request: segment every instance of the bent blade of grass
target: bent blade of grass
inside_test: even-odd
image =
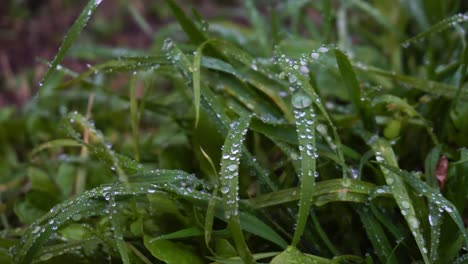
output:
[[[34,156],[38,153],[46,149],[52,148],[71,147],[81,147],[82,145],[81,143],[75,140],[71,139],[55,139],[57,140],[52,140],[44,143],[36,147],[31,151],[30,156]]]
[[[296,246],[299,242],[305,228],[312,203],[313,193],[310,191],[314,188],[316,173],[316,162],[317,154],[315,133],[316,121],[317,123],[311,97],[303,91],[299,90],[294,93],[292,99],[292,103],[295,108],[294,112],[299,143],[300,159],[300,175],[299,177],[301,182],[300,191],[300,197],[298,219],[292,243],[292,246]]]
[[[414,77],[384,70],[374,67],[365,65],[359,65],[357,64],[352,66],[358,70],[378,75],[392,79],[403,83],[409,86],[410,89],[414,88],[425,92],[452,99],[457,97],[459,89],[455,86],[448,84]],[[458,98],[461,100],[468,100],[468,92],[464,89],[460,89],[459,96]]]
[[[381,165],[395,174],[399,175],[414,189],[419,193],[423,195],[431,202],[439,205],[444,211],[448,213],[458,227],[465,241],[465,244],[468,248],[468,233],[465,228],[463,220],[460,214],[455,206],[446,198],[439,192],[434,191],[429,185],[417,177],[413,174],[386,163],[381,163]]]
[[[180,171],[156,170],[156,171],[145,172],[146,176],[130,177],[130,183],[117,182],[115,185],[103,185],[99,187],[85,192],[75,197],[55,206],[46,214],[29,227],[24,234],[22,241],[16,245],[14,254],[15,262],[23,264],[30,263],[40,249],[61,226],[77,218],[81,219],[93,216],[98,216],[109,215],[104,211],[109,205],[109,201],[111,197],[111,193],[116,197],[115,202],[118,205],[135,196],[140,196],[152,193],[156,190],[166,192],[161,186],[170,183],[179,183],[182,181],[189,182],[191,179],[189,174]]]
[[[240,157],[242,153],[243,142],[248,129],[251,118],[250,116],[244,116],[233,122],[230,126],[231,128],[227,136],[223,147],[220,174],[220,190],[223,195],[223,201],[225,212],[225,216],[227,220],[229,229],[233,238],[239,255],[245,263],[256,263],[247,245],[243,235],[240,222],[238,205],[239,197],[238,190]]]
[[[319,205],[323,205],[330,202],[345,201],[351,200],[355,202],[365,203],[368,199],[370,194],[374,193],[378,187],[371,183],[358,180],[353,180],[346,178],[348,179],[336,179],[316,182],[314,188],[310,192],[314,195],[313,200],[320,201]],[[292,202],[300,199],[299,187],[295,187],[265,194],[243,201],[256,209],[268,207]],[[391,193],[384,189],[380,189],[377,196],[386,196],[390,197]]]
[[[43,87],[47,87],[49,81],[57,66],[64,58],[66,53],[73,44],[75,40],[86,25],[99,4],[103,1],[101,0],[90,0],[74,23],[65,37],[60,47],[58,52],[55,57],[51,63],[40,84],[40,88]],[[38,95],[40,96],[43,92],[43,89],[39,89]]]
[[[452,27],[457,24],[463,23],[468,21],[468,14],[466,13],[464,14],[457,14],[443,20],[437,23],[429,28],[425,31],[409,39],[405,40],[402,44],[403,47],[406,48],[410,45],[428,37],[429,35],[441,32],[442,31]]]
[[[426,246],[421,225],[421,219],[418,219],[415,210],[413,203],[406,187],[403,182],[401,175],[397,174],[390,170],[385,166],[381,164],[380,168],[385,178],[386,182],[390,187],[393,196],[406,221],[419,248],[421,254],[425,263],[430,263],[428,255],[428,250]],[[370,136],[365,134],[364,137],[367,143],[374,151],[377,161],[396,167],[398,166],[396,157],[390,144],[385,140],[376,135]]]
[[[202,109],[207,113],[210,119],[216,126],[220,133],[225,137],[228,133],[228,128],[231,121],[230,117],[225,113],[224,106],[220,100],[215,96],[211,90],[202,85],[201,90],[202,95],[201,102]],[[249,151],[245,148],[242,148],[242,161],[255,172],[259,180],[262,185],[266,185],[271,190],[277,190],[277,187],[270,178],[269,172],[260,165],[257,160],[253,158]]]
[[[349,96],[353,105],[357,111],[364,126],[368,131],[376,131],[376,124],[375,119],[368,106],[367,101],[362,98],[360,86],[358,80],[350,62],[346,55],[342,51],[335,49],[334,51],[339,70],[343,79],[344,84],[348,91]]]

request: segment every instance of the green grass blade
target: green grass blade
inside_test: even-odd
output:
[[[421,224],[420,224],[422,220],[417,218],[414,206],[410,196],[401,176],[386,168],[386,166],[381,165],[381,170],[385,178],[387,184],[389,185],[395,200],[411,231],[420,251],[425,263],[430,263],[428,255],[428,249],[424,239]],[[376,135],[371,136],[367,135],[366,140],[367,144],[373,149],[377,161],[385,163],[395,167],[398,166],[395,154],[389,143]]]
[[[173,13],[177,19],[184,31],[188,36],[193,43],[199,45],[206,40],[206,38],[201,30],[199,30],[196,26],[186,15],[183,10],[179,7],[175,1],[171,0],[166,0]]]
[[[468,234],[464,226],[462,218],[456,207],[447,199],[438,192],[434,191],[431,187],[411,173],[397,168],[389,164],[382,163],[381,165],[395,174],[399,175],[412,187],[419,193],[423,195],[431,202],[439,205],[442,210],[448,213],[458,227],[465,241],[465,245],[468,246]]]
[[[358,80],[351,64],[346,55],[341,51],[336,49],[334,50],[335,54],[337,63],[346,88],[347,88],[349,96],[353,105],[358,113],[365,128],[369,131],[376,131],[376,124],[375,119],[367,105],[367,101],[363,100],[361,93],[361,89]]]
[[[33,156],[42,151],[46,149],[52,148],[67,147],[81,147],[82,145],[81,143],[76,141],[77,140],[69,139],[55,139],[57,140],[52,140],[44,143],[36,147],[32,150],[30,155]]]
[[[238,121],[234,121],[224,143],[222,157],[220,173],[220,191],[223,195],[223,201],[225,212],[225,216],[227,220],[229,229],[234,240],[239,255],[245,263],[256,263],[247,245],[243,235],[239,215],[238,201],[239,199],[238,189],[240,157],[242,153],[242,148],[245,135],[247,132],[251,117],[247,116],[245,117],[241,117]]]
[[[58,52],[53,60],[50,64],[48,69],[39,85],[41,87],[48,86],[51,77],[57,67],[61,62],[64,58],[66,53],[74,43],[76,39],[84,27],[85,27],[95,10],[102,1],[103,0],[90,0],[79,16],[71,27],[69,31],[65,37],[60,47]],[[44,89],[39,89],[39,95],[42,94]]]
[[[456,24],[464,23],[464,22],[468,21],[468,14],[464,13],[466,14],[457,14],[443,20],[430,27],[430,28],[423,32],[409,39],[405,40],[402,44],[403,47],[406,48],[410,46],[410,45],[426,38],[430,35],[432,34],[439,33],[444,30],[451,28]]]
[[[314,188],[310,192],[314,195],[313,199],[318,206],[326,204],[330,202],[345,201],[350,201],[364,203],[369,199],[369,195],[375,192],[378,187],[373,184],[366,182],[347,178],[345,179],[336,179],[316,182]],[[288,203],[296,201],[300,199],[300,194],[299,187],[295,187],[265,194],[244,201],[254,208],[263,208]],[[379,188],[378,196],[391,196],[388,191]]]
[[[195,117],[195,127],[197,127],[199,119],[200,111],[200,100],[201,94],[200,90],[201,74],[200,63],[201,65],[202,53],[204,48],[209,41],[210,40],[207,40],[200,45],[196,51],[195,54],[193,61],[193,91],[194,95]]]
[[[300,163],[301,164],[299,177],[301,182],[298,220],[292,243],[292,246],[297,246],[305,228],[312,203],[313,194],[310,190],[314,189],[316,173],[316,159],[318,155],[316,147],[315,129],[317,120],[316,119],[311,97],[302,90],[298,90],[293,95],[291,100],[294,107],[294,113],[296,121],[296,127],[299,141]]]
[[[139,144],[140,146],[139,137],[139,116],[137,96],[137,78],[136,73],[134,73],[130,81],[130,88],[129,86],[130,94],[130,110],[131,122],[132,134],[134,149],[134,157],[136,161],[140,161],[140,153]]]

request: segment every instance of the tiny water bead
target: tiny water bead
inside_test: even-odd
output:
[[[415,229],[419,227],[419,222],[414,216],[410,216],[409,218],[408,216],[408,222],[410,226],[410,227]]]

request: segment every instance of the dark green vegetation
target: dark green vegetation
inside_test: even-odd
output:
[[[143,29],[154,37],[153,47],[145,51],[80,44],[79,34],[101,1],[91,0],[71,28],[46,74],[36,97],[16,114],[7,107],[0,112],[1,233],[0,263],[208,263],[252,263],[256,262],[293,263],[466,263],[468,238],[464,224],[468,187],[468,93],[466,86],[468,55],[465,15],[459,1],[376,1],[374,5],[363,1],[289,1],[261,12],[247,0],[244,9],[249,26],[226,21],[206,21],[194,10],[186,13],[172,0],[165,1],[178,22],[154,33],[137,11],[131,12]],[[100,61],[83,72],[74,72],[60,64],[66,56]],[[310,18],[321,18],[320,26]],[[112,88],[118,80],[122,88]],[[309,16],[312,9],[321,13]]]

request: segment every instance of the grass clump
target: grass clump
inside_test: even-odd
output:
[[[468,93],[466,87],[467,57],[464,5],[461,1],[381,1],[372,4],[362,1],[285,2],[260,11],[251,0],[241,7],[249,24],[232,23],[230,19],[207,21],[193,9],[193,19],[173,0],[165,2],[177,21],[156,33],[135,7],[128,7],[141,29],[153,39],[150,50],[117,49],[90,44],[83,48],[79,35],[101,2],[91,0],[70,29],[41,83],[37,96],[18,112],[5,108],[0,114],[1,170],[1,263],[89,263],[213,263],[465,263],[468,235],[464,224],[468,183],[467,147]],[[87,71],[75,72],[61,64],[66,56],[94,61]],[[311,22],[311,18],[320,18],[320,23]],[[118,90],[111,84],[121,82]]]

